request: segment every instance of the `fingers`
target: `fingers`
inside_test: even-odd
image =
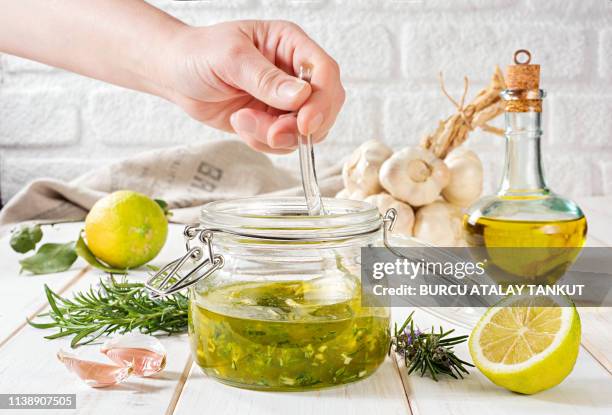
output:
[[[336,91],[335,95],[326,90],[313,85],[313,92],[311,96],[298,112],[297,123],[299,131],[305,134],[311,134],[316,138],[326,135],[335,122],[338,114],[344,102],[345,98],[344,90]]]
[[[295,114],[284,114],[277,116],[266,112],[253,109],[242,109],[232,114],[230,118],[230,123],[238,135],[251,147],[256,150],[276,154],[286,154],[294,151],[298,145],[298,134],[297,119]],[[323,133],[313,135],[313,142],[317,143],[323,140],[327,135],[326,131]]]
[[[263,111],[247,108],[234,112],[230,118],[231,125],[241,138],[250,146],[256,150],[277,154],[285,154],[294,151],[297,146],[297,125],[296,118],[292,116],[290,117],[277,116]]]
[[[298,141],[298,135],[296,117],[292,114],[286,114],[278,117],[270,127],[267,134],[267,141],[272,148],[287,148],[293,150],[297,149]]]
[[[284,154],[288,154],[294,151],[296,149],[276,149],[272,148],[265,144],[253,139],[243,139],[247,145],[248,145],[253,149],[257,151],[272,154],[278,154],[282,155]]]
[[[308,99],[300,109],[298,113],[297,121],[299,131],[305,134],[311,134],[317,138],[325,134],[331,129],[344,102],[345,98],[345,92],[340,80],[340,76],[339,72],[336,68],[335,62],[329,60],[328,57],[321,57],[319,63],[313,63],[313,74],[311,82],[312,93]]]
[[[277,109],[288,111],[294,111],[301,107],[311,93],[311,89],[308,83],[297,78],[289,75],[277,67],[271,62],[251,43],[246,43],[238,48],[235,59],[229,59],[227,63],[233,67],[228,71],[236,87],[245,91],[259,100]]]
[[[298,73],[301,64],[309,64],[312,68],[312,75],[310,83],[312,93],[298,111],[297,123],[299,131],[304,134],[312,134],[316,139],[324,136],[333,125],[345,99],[345,92],[341,82],[339,67],[335,61],[317,44],[296,25],[286,22],[275,22],[278,26],[283,26],[283,37],[287,43],[283,48],[292,50],[290,54],[294,73]]]
[[[315,142],[321,141],[332,127],[345,100],[345,92],[340,79],[340,71],[335,61],[296,25],[288,22],[256,22],[244,29],[245,36],[225,52],[225,58],[218,73],[227,85],[246,92],[261,104],[269,106],[266,112],[262,107],[245,106],[231,115],[230,124],[243,140],[256,150],[282,154],[292,151],[297,147],[298,132],[312,135]],[[302,64],[313,66],[310,84],[288,74],[298,72]],[[279,115],[290,111],[298,114]]]
[[[292,114],[287,114],[281,115],[277,121],[273,124],[271,126],[268,132],[269,141],[273,137],[279,133],[285,133],[289,132],[295,136],[296,146],[298,142],[298,134],[300,134],[298,127],[298,123],[297,118],[295,114],[291,113]],[[327,132],[320,132],[322,133],[313,134],[312,137],[314,143],[320,142],[327,136]]]

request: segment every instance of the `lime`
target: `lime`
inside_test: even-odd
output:
[[[472,332],[469,341],[469,349],[474,363],[482,373],[494,383],[510,390],[525,394],[531,394],[548,389],[562,382],[573,369],[579,351],[581,332],[580,318],[572,302],[546,297],[525,297],[517,296],[507,298],[489,309],[481,319]]]
[[[106,196],[95,203],[86,218],[85,225],[85,233],[89,249],[96,257],[112,267],[123,269],[134,268],[147,263],[157,255],[165,243],[168,230],[168,224],[163,210],[155,201],[144,195],[136,192],[124,190],[115,192]]]

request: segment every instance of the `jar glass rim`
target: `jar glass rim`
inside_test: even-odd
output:
[[[306,204],[303,197],[252,197],[230,200],[217,201],[209,203],[202,208],[200,214],[200,221],[203,228],[253,237],[294,240],[299,239],[309,240],[316,239],[353,237],[376,232],[381,228],[383,222],[381,216],[376,207],[366,202],[346,199],[322,198],[327,214],[319,216],[308,216]]]

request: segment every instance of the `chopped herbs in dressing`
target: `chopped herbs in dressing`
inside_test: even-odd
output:
[[[240,387],[282,390],[298,390],[327,387],[355,381],[372,374],[383,361],[387,353],[390,341],[388,308],[362,308],[359,296],[352,290],[333,289],[319,280],[308,281],[239,283],[213,289],[204,293],[192,293],[189,317],[190,338],[198,363],[206,373],[226,383]]]

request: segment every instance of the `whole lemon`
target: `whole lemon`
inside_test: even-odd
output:
[[[157,255],[165,243],[168,230],[168,223],[163,210],[156,202],[143,194],[131,191],[123,190],[108,195],[96,202],[86,217],[85,226],[85,233],[88,246],[91,251],[96,257],[112,267],[123,269],[134,268],[149,262]]]

